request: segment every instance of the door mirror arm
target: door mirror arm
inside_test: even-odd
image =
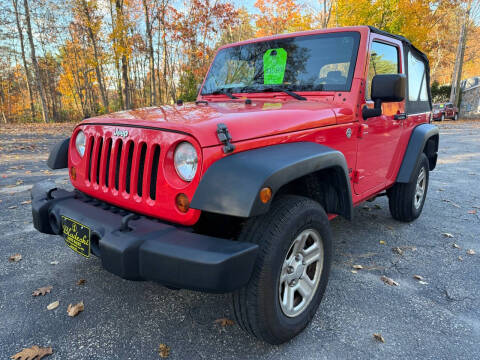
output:
[[[380,116],[382,115],[382,110],[381,106],[382,102],[380,99],[375,99],[374,106],[374,108],[370,108],[365,105],[362,109],[362,116],[364,120],[367,120],[368,118]]]

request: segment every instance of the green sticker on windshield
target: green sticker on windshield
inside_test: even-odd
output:
[[[264,83],[264,84],[268,85],[273,84],[282,84],[284,79],[286,64],[287,56],[287,52],[282,48],[278,48],[274,49],[270,49],[266,51],[263,57]]]

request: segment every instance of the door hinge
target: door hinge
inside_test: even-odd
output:
[[[224,144],[223,148],[223,152],[226,154],[234,151],[235,147],[231,142],[232,139],[228,129],[226,125],[222,123],[218,123],[220,124],[217,124],[217,136],[220,142]]]
[[[352,178],[351,176],[353,183],[358,184],[360,176],[360,175],[358,170],[356,170],[352,172]]]
[[[368,125],[366,124],[360,124],[358,134],[358,138],[363,138],[364,135],[368,134]]]

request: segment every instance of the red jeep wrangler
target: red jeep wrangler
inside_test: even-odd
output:
[[[86,258],[92,253],[100,258],[105,269],[126,279],[153,280],[172,288],[184,288],[209,292],[232,292],[233,308],[238,324],[249,333],[274,345],[287,341],[303,330],[315,314],[326,288],[332,259],[332,235],[328,221],[338,215],[351,220],[354,206],[383,194],[388,196],[392,216],[401,221],[413,221],[421,214],[428,188],[429,172],[435,168],[439,141],[439,130],[429,123],[431,112],[428,59],[406,39],[366,26],[359,26],[288,34],[246,41],[222,47],[214,59],[195,103],[156,107],[122,112],[84,120],[74,130],[71,138],[59,143],[52,151],[47,164],[53,169],[68,168],[74,191],[67,191],[41,182],[32,189],[33,222],[42,233],[62,235],[67,245]]]

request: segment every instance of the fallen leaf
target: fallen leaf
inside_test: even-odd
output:
[[[449,238],[455,238],[453,237],[455,236],[450,233],[442,233],[443,236]]]
[[[80,286],[80,285],[84,285],[86,282],[86,280],[84,279],[80,279],[75,283]]]
[[[452,247],[459,249],[460,249],[460,246],[458,244],[454,243],[453,242]]]
[[[170,352],[170,347],[165,344],[160,344],[158,349],[160,357],[163,358],[167,358],[169,356]]]
[[[376,204],[374,206],[375,209],[382,209],[382,207],[380,205]]]
[[[351,273],[356,274],[359,272],[355,270],[351,270]]]
[[[380,333],[374,333],[373,335],[374,339],[380,342],[385,343],[385,339],[383,337]]]
[[[223,327],[234,325],[234,321],[227,318],[221,318],[214,321],[214,322],[219,324]]]
[[[383,245],[386,245],[386,241],[384,240],[380,240],[379,243]]]
[[[391,226],[386,226],[387,228],[388,229],[393,231],[395,229]]]
[[[58,307],[59,305],[59,301],[55,301],[55,302],[50,303],[47,307],[48,310],[52,310]]]
[[[421,281],[425,279],[421,276],[419,275],[413,275],[413,278],[417,279],[415,280],[420,280]]]
[[[13,206],[9,206],[8,209],[14,209],[18,207],[14,205]]]
[[[463,261],[463,258],[460,256],[458,256],[458,260],[461,261]]]
[[[392,286],[399,286],[399,283],[390,278],[389,278],[385,276],[381,276],[380,280],[381,279],[385,284]]]
[[[472,210],[468,211],[468,214],[475,214],[478,212],[475,210]]]
[[[41,295],[43,296],[47,294],[48,293],[50,293],[53,287],[54,286],[44,286],[46,287],[41,287],[36,290],[33,291],[32,296],[37,296]]]
[[[428,283],[424,281],[418,281],[418,283],[423,285],[427,285]]]
[[[71,317],[75,317],[79,313],[84,310],[84,305],[83,300],[75,305],[69,304],[67,310],[67,314]]]
[[[392,251],[400,255],[403,255],[403,250],[399,247],[394,247],[393,249],[392,247]]]
[[[439,188],[438,191],[445,191],[445,189],[441,188]]]
[[[27,200],[22,202],[19,204],[24,205],[31,204],[32,201],[31,200]]]
[[[18,262],[22,259],[22,255],[17,253],[18,254],[11,255],[8,260],[10,262]]]
[[[24,182],[23,180],[17,180],[16,182],[16,186],[22,185]]]
[[[363,269],[363,266],[361,265],[353,265],[353,268],[357,270],[359,270]]]
[[[59,263],[59,262],[55,260],[56,261],[51,261],[50,264],[53,265],[58,265]]]
[[[45,348],[39,347],[35,345],[29,348],[25,348],[21,351],[15,355],[11,356],[11,359],[18,360],[39,360],[46,356],[53,354],[53,350],[52,347]]]
[[[469,249],[465,252],[469,255],[475,255],[476,253],[473,249]]]

